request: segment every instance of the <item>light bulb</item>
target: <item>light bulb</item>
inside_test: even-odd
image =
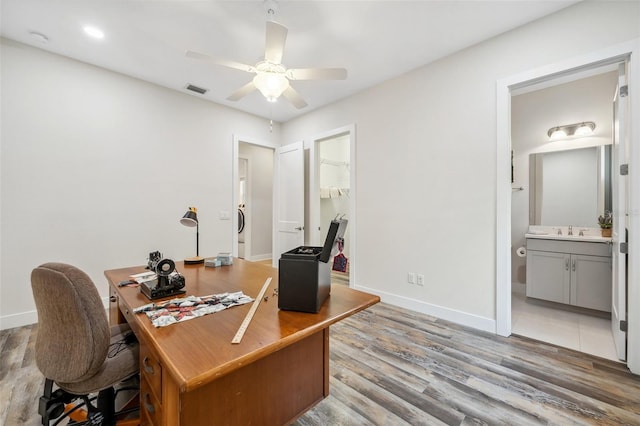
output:
[[[551,140],[555,140],[562,139],[567,137],[567,133],[562,129],[558,127],[550,134],[549,139]]]
[[[593,134],[593,128],[587,124],[586,123],[582,123],[576,130],[575,132],[575,136],[588,136]]]
[[[258,71],[253,80],[254,84],[269,102],[275,102],[278,98],[289,86],[289,81],[283,74],[279,73]]]

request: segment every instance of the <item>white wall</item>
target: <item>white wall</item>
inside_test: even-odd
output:
[[[6,328],[34,322],[36,318],[30,285],[30,271],[43,262],[58,261],[74,264],[87,272],[96,283],[103,298],[108,294],[102,270],[145,263],[149,252],[159,250],[167,257],[178,260],[195,255],[195,230],[178,224],[189,205],[198,207],[200,223],[200,255],[209,256],[232,249],[232,221],[218,219],[221,209],[235,214],[236,208],[232,204],[232,133],[238,133],[274,143],[279,140],[279,126],[275,124],[273,134],[269,133],[269,121],[89,65],[2,39],[1,216],[0,327]]]
[[[584,2],[394,79],[359,94],[286,123],[282,126],[284,144],[349,123],[357,123],[357,226],[358,250],[353,265],[357,270],[355,286],[381,294],[384,300],[489,330],[495,330],[496,270],[496,81],[501,78],[639,37],[640,4],[636,2]],[[425,287],[405,284],[408,271],[426,274]]]

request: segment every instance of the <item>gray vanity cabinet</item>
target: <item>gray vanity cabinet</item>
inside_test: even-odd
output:
[[[526,295],[529,297],[603,311],[611,311],[611,264],[610,245],[606,243],[527,238]]]

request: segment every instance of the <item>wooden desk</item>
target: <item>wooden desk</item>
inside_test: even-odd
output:
[[[232,266],[209,268],[199,265],[187,266],[177,261],[177,269],[185,276],[187,295],[206,295],[227,292],[241,291],[255,298],[269,276],[273,279],[266,293],[268,300],[261,302],[240,344],[232,345],[231,341],[250,308],[251,303],[161,328],[155,328],[145,314],[132,314],[132,309],[151,302],[135,288],[116,286],[130,275],[145,271],[143,266],[104,271],[110,285],[111,300],[110,319],[112,323],[128,322],[140,341],[141,401],[141,416],[143,424],[164,425],[277,425],[291,422],[329,394],[329,326],[378,302],[379,297],[337,285],[332,285],[331,294],[318,314],[279,311],[274,293],[278,282],[278,271],[268,266],[235,259]]]

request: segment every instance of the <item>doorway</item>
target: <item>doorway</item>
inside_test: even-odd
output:
[[[545,268],[534,268],[528,262],[541,262],[547,252],[525,252],[531,239],[524,240],[531,228],[540,233],[550,227],[566,227],[570,225],[577,230],[573,234],[600,235],[596,219],[606,211],[611,211],[611,179],[604,179],[605,172],[611,168],[604,166],[613,141],[612,102],[618,81],[618,67],[613,64],[565,78],[546,81],[541,85],[530,85],[511,93],[511,139],[514,171],[511,198],[512,282],[512,333],[613,360],[618,360],[611,327],[611,256],[598,258],[602,277],[590,291],[602,290],[605,294],[589,305],[599,310],[578,308],[568,302],[562,303],[549,303],[547,295],[539,294],[543,282],[555,281],[565,275],[541,277],[552,273]],[[550,140],[548,132],[558,126],[588,121],[594,123],[593,135],[569,136]],[[609,247],[602,246],[605,252],[610,253]]]
[[[512,332],[511,304],[511,262],[512,242],[510,233],[511,225],[511,199],[512,195],[511,174],[511,91],[530,85],[573,74],[577,72],[611,64],[615,64],[629,60],[629,97],[632,111],[639,108],[636,90],[640,82],[640,69],[636,63],[629,59],[639,57],[640,39],[618,45],[512,76],[497,81],[497,141],[496,254],[496,333],[503,336],[509,336]],[[635,301],[640,300],[640,283],[637,277],[637,267],[640,263],[640,252],[633,248],[640,242],[640,217],[639,213],[640,191],[632,176],[629,180],[629,238],[628,302],[627,321],[629,325],[627,336],[628,352],[627,365],[632,372],[640,374],[640,328],[630,325],[640,321],[640,309]],[[630,119],[629,164],[640,164],[640,144],[638,136],[638,124]]]
[[[273,224],[273,213],[274,148],[238,139],[234,143],[235,150],[234,185],[233,202],[238,212],[234,212],[233,229],[234,255],[249,261],[260,261],[272,258]]]
[[[344,238],[344,244],[340,246],[343,255],[347,258],[346,267],[342,268],[337,265],[332,270],[332,282],[353,286],[355,281],[355,270],[353,262],[356,247],[355,234],[356,225],[355,220],[355,183],[355,126],[351,125],[315,136],[311,141],[309,152],[309,193],[307,202],[309,207],[308,220],[310,226],[305,239],[310,245],[323,246],[331,220],[342,218],[348,221],[347,231]]]
[[[319,156],[320,212],[320,225],[319,230],[321,235],[327,233],[329,224],[335,219],[349,219],[350,215],[350,137],[348,133],[317,141],[317,147]],[[344,268],[332,264],[332,283],[349,284],[348,261]],[[340,249],[345,257],[350,259],[350,239],[345,239]]]

